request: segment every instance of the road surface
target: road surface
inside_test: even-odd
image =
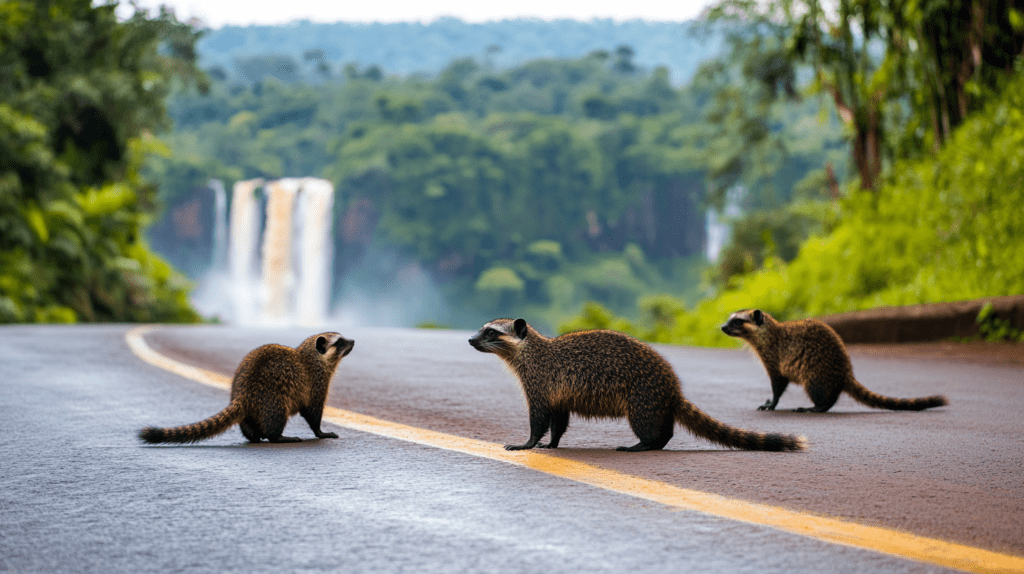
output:
[[[142,446],[134,436],[140,427],[184,425],[212,415],[227,405],[227,393],[147,364],[129,349],[124,338],[130,326],[33,326],[0,328],[0,430],[5,438],[0,444],[0,572],[334,571],[355,572],[626,572],[938,572],[941,566],[701,512],[690,511],[505,462],[327,424],[341,438],[280,445],[248,445],[236,428],[217,438],[191,446]],[[874,391],[895,396],[948,395],[951,406],[921,413],[874,411],[844,397],[827,415],[755,411],[771,394],[764,370],[747,351],[658,346],[683,378],[685,396],[718,420],[753,430],[804,434],[812,446],[804,453],[756,453],[726,450],[699,441],[680,427],[664,452],[620,453],[613,448],[636,442],[625,421],[573,421],[554,457],[651,482],[916,535],[1016,557],[1024,556],[1024,451],[1021,447],[1024,379],[1019,365],[974,363],[873,350],[853,355],[856,376]],[[525,407],[516,382],[496,357],[476,352],[465,342],[470,333],[395,329],[350,329],[342,333],[358,342],[333,379],[330,406],[414,427],[497,444],[522,443],[528,435]],[[151,348],[168,357],[229,375],[248,350],[270,341],[294,346],[312,332],[308,329],[260,330],[205,326],[159,328],[144,337]],[[800,388],[791,386],[778,407],[785,409],[810,405]],[[296,416],[285,434],[312,439],[311,430]]]

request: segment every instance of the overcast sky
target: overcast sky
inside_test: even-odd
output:
[[[274,2],[246,0],[137,0],[140,6],[151,9],[163,4],[173,7],[180,21],[198,17],[207,27],[218,28],[225,25],[282,24],[297,20],[306,19],[316,22],[385,22],[408,21],[430,22],[444,16],[453,16],[469,22],[493,21],[510,18],[531,17],[549,20],[564,18],[587,20],[598,18],[611,18],[618,21],[636,19],[663,21],[681,21],[695,18],[711,1],[705,0],[596,0],[570,2],[565,0],[521,0],[505,3],[497,3],[484,0],[364,0],[360,1],[314,0],[286,0]],[[127,0],[122,0],[123,6],[129,6]]]

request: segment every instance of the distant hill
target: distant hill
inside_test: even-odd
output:
[[[482,23],[468,23],[455,18],[443,18],[431,23],[315,23],[305,20],[277,26],[228,26],[209,31],[197,44],[202,66],[207,69],[219,67],[230,77],[245,80],[238,73],[237,62],[251,57],[275,54],[288,57],[300,66],[324,63],[337,74],[344,65],[352,63],[360,67],[379,66],[387,74],[409,75],[414,74],[434,75],[456,58],[472,57],[479,62],[505,68],[538,58],[576,58],[597,50],[613,51],[624,43],[635,51],[634,64],[650,69],[663,64],[670,69],[672,84],[681,85],[687,82],[702,62],[723,52],[724,44],[720,36],[699,31],[696,22],[651,22],[639,20],[616,22],[607,18],[588,21],[521,19]]]

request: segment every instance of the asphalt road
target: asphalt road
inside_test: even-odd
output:
[[[0,328],[0,572],[338,571],[351,572],[626,572],[937,572],[939,567],[657,504],[500,462],[327,425],[341,438],[280,445],[248,445],[236,428],[215,439],[191,446],[141,446],[134,434],[141,426],[187,424],[212,415],[227,405],[227,393],[144,364],[125,346],[125,326],[33,327]],[[683,379],[685,395],[712,416],[745,429],[806,434],[812,447],[805,453],[753,453],[725,450],[700,442],[680,428],[664,452],[619,453],[613,447],[636,442],[624,421],[573,421],[555,455],[687,488],[888,527],[1014,555],[1024,555],[1024,451],[1021,447],[1024,382],[1020,367],[868,353],[854,354],[857,377],[874,391],[895,396],[948,395],[951,406],[922,413],[875,412],[844,398],[826,415],[755,411],[771,392],[757,360],[744,351],[659,347]],[[343,330],[358,343],[335,377],[329,405],[423,428],[499,443],[521,443],[528,434],[525,407],[516,383],[494,356],[477,353],[466,342],[469,333],[390,329]],[[146,337],[152,348],[180,360],[230,374],[246,351],[270,341],[294,346],[312,332],[308,329],[246,330],[217,327],[167,327]],[[779,408],[809,405],[800,388],[790,387]],[[311,439],[312,432],[298,416],[289,423],[287,434]]]

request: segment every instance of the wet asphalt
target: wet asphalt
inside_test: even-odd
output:
[[[298,444],[248,445],[237,430],[192,446],[142,446],[134,436],[141,426],[187,424],[212,415],[227,405],[227,394],[140,362],[123,343],[127,326],[0,327],[0,572],[525,572],[937,572],[943,569],[864,550],[832,545],[763,527],[682,511],[491,460],[325,425],[341,438],[317,441],[300,417],[291,419],[286,434],[312,439]],[[927,413],[891,413],[864,409],[844,397],[830,416],[755,412],[770,392],[761,367],[743,351],[659,347],[683,377],[685,395],[714,417],[749,429],[806,434],[812,451],[794,454],[729,452],[698,441],[680,427],[665,452],[617,453],[612,448],[635,441],[624,422],[573,421],[557,454],[677,485],[873,523],[1024,555],[1024,455],[1020,446],[1024,378],[1018,367],[913,362],[903,357],[854,359],[859,378],[871,389],[900,396],[947,393],[953,405]],[[335,377],[330,405],[400,422],[499,443],[521,442],[527,434],[525,407],[514,381],[495,357],[478,353],[464,343],[469,333],[390,329],[342,330],[358,343]],[[168,328],[146,337],[155,350],[228,374],[250,348],[270,342],[294,345],[311,333],[308,329],[244,330],[221,327]],[[779,407],[806,406],[807,398],[792,386]]]

